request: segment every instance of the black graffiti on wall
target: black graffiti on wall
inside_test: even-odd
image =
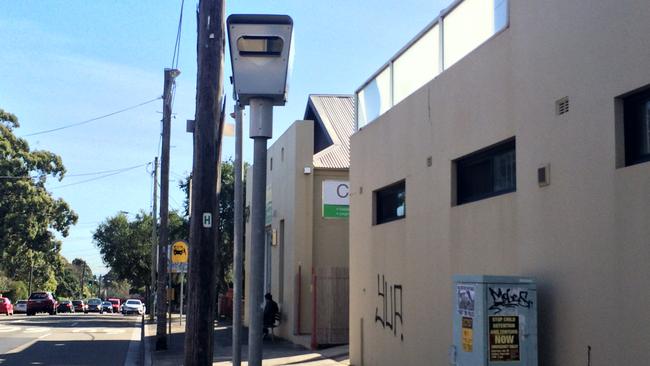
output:
[[[399,329],[401,341],[403,341],[404,337],[402,332],[403,324],[403,290],[402,285],[396,284],[388,285],[384,275],[381,275],[381,282],[379,273],[377,276],[377,293],[379,304],[375,310],[375,322],[381,324],[384,329],[389,329],[396,337]]]
[[[492,301],[492,303],[489,310],[494,310],[496,315],[507,308],[514,308],[519,307],[526,308],[530,308],[532,304],[532,301],[528,299],[528,291],[522,289],[498,288],[495,289],[490,286],[489,291]]]

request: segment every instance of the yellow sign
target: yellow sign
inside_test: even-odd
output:
[[[469,317],[462,317],[462,347],[464,352],[473,352],[473,319]]]
[[[187,263],[189,254],[188,245],[183,241],[176,241],[172,246],[172,253],[171,257],[172,263]]]

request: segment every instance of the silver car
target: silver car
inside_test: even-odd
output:
[[[18,300],[14,305],[14,312],[17,313],[26,313],[27,309],[27,300]]]

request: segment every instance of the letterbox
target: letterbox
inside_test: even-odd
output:
[[[506,276],[470,275],[454,275],[453,280],[453,344],[450,349],[450,364],[460,366],[538,366],[537,347],[537,306],[536,285],[533,278]]]

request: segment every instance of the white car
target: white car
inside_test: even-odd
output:
[[[122,306],[122,314],[124,315],[133,314],[137,314],[141,315],[144,314],[145,310],[144,304],[138,299],[128,299]]]

